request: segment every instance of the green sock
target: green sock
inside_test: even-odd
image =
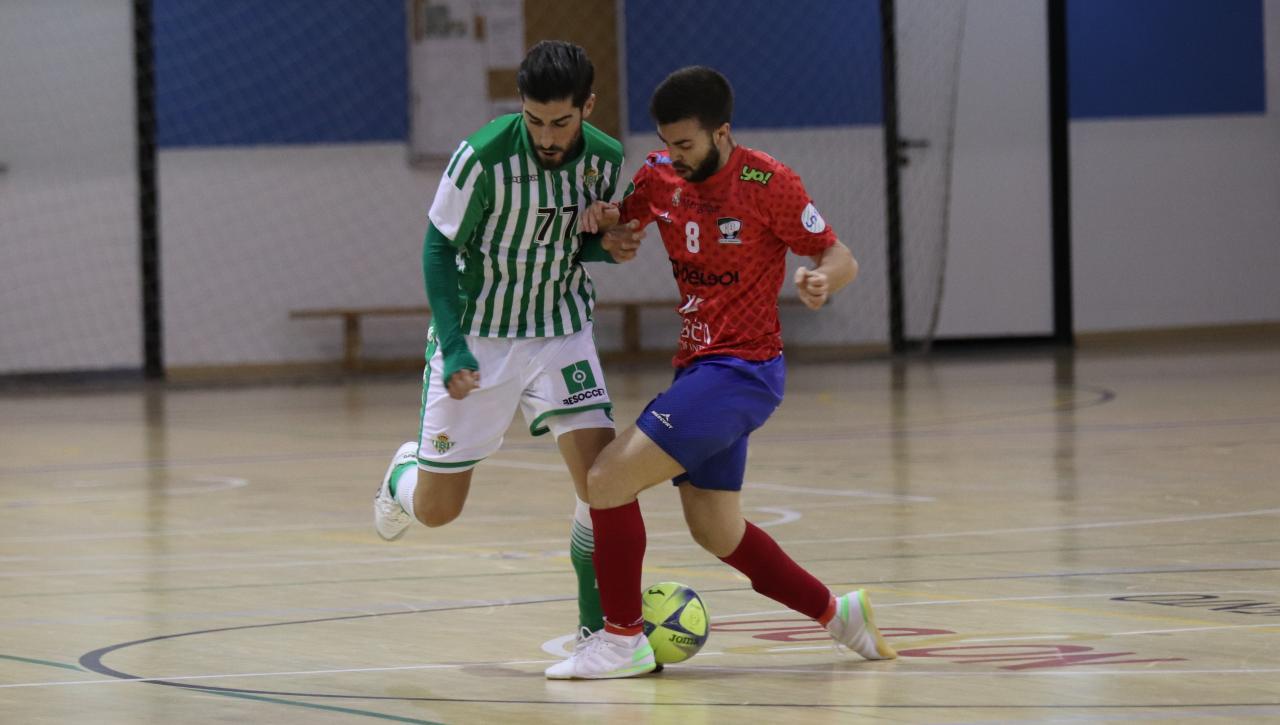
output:
[[[396,497],[399,478],[403,475],[404,471],[410,467],[416,467],[416,461],[408,461],[397,466],[393,469],[388,486],[389,492],[392,498]]]
[[[592,632],[598,631],[604,627],[603,615],[592,556],[594,549],[593,531],[576,520],[572,524],[570,552],[571,560],[577,577],[578,591],[579,626],[588,628]]]

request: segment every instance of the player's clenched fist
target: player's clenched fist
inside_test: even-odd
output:
[[[467,369],[462,369],[451,375],[446,387],[451,398],[458,400],[465,398],[471,391],[479,387],[480,383],[480,375],[479,371]]]
[[[637,220],[631,220],[627,224],[613,226],[605,232],[601,241],[602,247],[612,255],[615,261],[620,263],[634,259],[641,244],[644,235]]]
[[[795,273],[795,282],[801,301],[808,307],[815,310],[824,305],[829,295],[829,287],[827,275],[801,266]]]

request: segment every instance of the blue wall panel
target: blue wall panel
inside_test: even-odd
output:
[[[1264,34],[1262,0],[1067,0],[1070,112],[1072,118],[1098,118],[1257,113],[1266,112]]]
[[[686,65],[700,64],[715,67],[726,75],[734,86],[736,99],[734,125],[738,128],[815,127],[881,123],[880,24],[877,0],[709,0],[697,3],[686,0],[630,0],[625,7],[628,120],[631,133],[651,131],[654,127],[648,115],[648,100],[653,90],[668,73]]]
[[[404,0],[157,0],[153,5],[159,144],[166,147],[388,141],[407,139],[407,45]]]

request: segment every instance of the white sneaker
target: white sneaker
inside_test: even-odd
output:
[[[387,541],[393,541],[401,537],[412,521],[410,516],[390,493],[390,479],[395,469],[405,463],[416,461],[418,444],[414,442],[405,442],[397,451],[390,463],[375,497],[373,506],[375,529],[381,538]]]
[[[642,634],[631,636],[619,635],[600,630],[575,644],[574,653],[567,659],[548,668],[545,675],[549,679],[608,679],[640,676],[653,671],[656,666],[653,650],[646,637]]]
[[[844,595],[836,599],[836,614],[826,626],[828,631],[836,642],[850,648],[867,660],[896,659],[897,653],[885,641],[876,625],[868,595],[862,589]]]
[[[573,648],[573,653],[575,655],[583,649],[590,637],[592,633],[590,629],[584,626],[580,626],[574,637]]]

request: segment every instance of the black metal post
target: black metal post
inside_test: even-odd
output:
[[[137,155],[139,211],[141,310],[144,374],[147,379],[162,379],[164,375],[163,336],[161,308],[161,285],[156,148],[156,107],[154,53],[152,33],[152,0],[133,0],[134,59],[135,63]]]
[[[1048,51],[1051,220],[1052,241],[1054,341],[1064,345],[1074,345],[1074,334],[1071,243],[1071,178],[1070,174],[1069,99],[1066,0],[1047,0]]]
[[[905,348],[904,320],[904,296],[902,270],[902,225],[897,86],[897,66],[895,4],[894,0],[880,0],[882,60],[882,92],[885,172],[887,252],[887,270],[889,293],[889,334],[892,353],[901,353]]]

